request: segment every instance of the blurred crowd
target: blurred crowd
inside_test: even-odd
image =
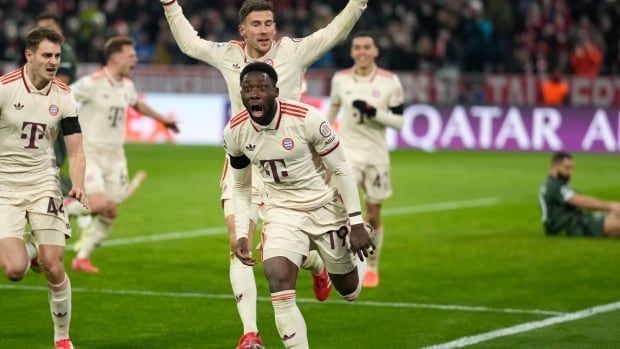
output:
[[[369,6],[355,30],[369,31],[375,36],[382,53],[379,62],[385,69],[428,72],[444,69],[461,72],[520,73],[555,73],[591,76],[620,73],[620,0],[370,0]],[[136,39],[140,62],[161,64],[182,63],[196,63],[179,51],[165,21],[160,2],[156,0],[0,0],[0,60],[11,61],[21,60],[24,34],[33,27],[36,16],[43,12],[56,13],[62,19],[66,38],[74,48],[80,62],[96,62],[101,60],[101,49],[106,38],[115,34],[129,35]],[[345,5],[347,0],[273,0],[278,13],[276,19],[280,35],[304,36],[328,24]],[[239,38],[237,12],[242,0],[179,0],[192,24],[201,36],[210,40],[223,41]],[[316,63],[314,67],[339,68],[352,64],[347,43],[343,43]]]

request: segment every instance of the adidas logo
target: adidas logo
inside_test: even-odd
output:
[[[235,295],[236,302],[238,303],[242,300],[243,296],[243,294],[238,294],[240,295]]]
[[[16,104],[14,104],[14,107],[18,110],[22,110],[24,107],[24,105],[19,102]]]
[[[233,68],[238,70],[242,68],[241,67],[239,64],[235,63],[231,66],[233,66]]]
[[[60,318],[65,317],[68,313],[69,312],[66,312],[62,313],[52,313],[55,317],[59,317]]]
[[[288,335],[285,334],[282,338],[283,341],[286,341],[291,339],[295,337],[296,333],[292,333],[294,334]]]
[[[246,149],[249,151],[254,151],[256,147],[255,145],[249,144],[246,146]]]

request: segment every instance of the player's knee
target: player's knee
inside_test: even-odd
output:
[[[112,220],[116,218],[118,213],[118,208],[117,204],[112,202],[108,202],[106,205],[105,209],[102,213],[103,216]]]
[[[7,278],[11,281],[16,282],[20,281],[25,277],[26,271],[26,266],[14,265],[12,266],[8,266],[5,270],[5,274]]]
[[[267,270],[265,270],[265,275],[268,280],[271,293],[272,292],[278,292],[286,290],[295,289],[295,281],[289,276],[283,273],[275,272],[270,272]]]

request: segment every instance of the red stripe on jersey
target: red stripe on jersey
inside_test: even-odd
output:
[[[248,117],[249,115],[249,113],[245,113],[247,114],[241,115],[239,116],[234,118],[229,121],[229,125],[237,124],[239,121],[243,119]]]
[[[302,118],[302,119],[306,117],[306,114],[302,114],[297,112],[292,112],[285,109],[282,109],[283,114],[286,115],[295,117]]]
[[[21,76],[22,69],[19,69],[12,72],[6,74],[1,77],[0,76],[0,81],[8,80],[13,78],[17,76]]]
[[[308,109],[308,108],[301,106],[284,102],[281,104],[283,108],[296,109],[300,111],[306,112]]]
[[[221,177],[220,182],[221,183],[223,183],[226,177],[227,173],[229,160],[228,156],[226,156],[224,166]]]
[[[171,0],[171,1],[164,3],[163,2],[163,6],[169,6],[175,3],[177,1],[175,0]]]
[[[21,75],[20,75],[13,77],[14,78],[4,80],[0,80],[0,82],[4,85],[21,79]]]
[[[21,74],[22,80],[26,89],[28,93],[31,93],[31,91],[26,81],[25,76],[25,72],[24,72]],[[21,68],[24,70],[25,70],[25,67]]]
[[[230,123],[234,122],[235,120],[245,115],[250,113],[246,110],[242,110],[244,111],[238,113],[232,117],[231,118],[229,122]]]
[[[246,117],[245,117],[239,120],[234,123],[231,123],[230,125],[230,129],[232,129],[239,125],[244,123],[249,117],[250,116]]]
[[[71,92],[71,89],[65,84],[61,82],[60,83],[55,80],[54,80],[51,82],[60,88],[60,89],[65,91],[67,92]]]
[[[64,82],[58,78],[54,78],[53,81],[54,82],[60,87],[70,88],[69,87],[65,82]]]
[[[336,149],[339,145],[339,140],[334,146],[334,147],[327,151],[322,153],[318,153],[318,155],[323,156],[325,156],[329,154]]]
[[[386,70],[382,69],[378,68],[380,69],[377,69],[377,75],[379,75],[389,77],[393,77],[394,75],[394,74]]]

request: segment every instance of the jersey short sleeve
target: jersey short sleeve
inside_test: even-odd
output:
[[[338,147],[339,141],[337,134],[332,128],[327,120],[316,110],[310,109],[307,114],[305,121],[306,132],[308,141],[314,148],[318,155],[323,156],[328,154]]]
[[[402,84],[400,80],[397,75],[394,75],[393,80],[394,78],[394,85],[388,101],[388,107],[396,107],[404,104],[404,93]]]
[[[342,103],[342,99],[340,95],[340,79],[338,74],[335,74],[331,81],[330,95],[331,103],[335,105],[341,105]]]

